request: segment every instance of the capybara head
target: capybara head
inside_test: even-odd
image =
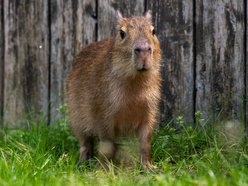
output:
[[[155,31],[154,27],[152,24],[152,18],[150,10],[144,16],[127,18],[123,17],[118,10],[117,15],[118,21],[116,35],[115,34],[114,44],[112,52],[112,57],[116,59],[113,60],[113,69],[114,71],[127,76],[134,75],[142,73],[148,73],[154,71],[159,71],[161,53],[160,55],[160,45],[157,37]]]

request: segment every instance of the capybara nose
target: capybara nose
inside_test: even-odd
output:
[[[151,45],[149,41],[147,39],[143,38],[138,38],[140,39],[137,39],[134,49],[134,53],[138,56],[142,53],[150,54],[152,51]]]
[[[150,47],[136,48],[135,47],[134,51],[136,55],[140,55],[141,52],[146,53],[151,53],[151,47],[149,46]]]

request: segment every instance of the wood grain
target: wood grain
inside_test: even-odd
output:
[[[236,1],[226,0],[222,1],[208,0],[197,0],[196,3],[196,91],[196,109],[202,112],[205,118],[209,118],[210,116],[217,117],[220,113],[226,119],[240,119],[243,108],[242,98],[244,94],[244,32],[244,1]]]
[[[123,15],[124,16],[131,16],[135,15],[142,16],[145,10],[145,1],[143,0],[138,0],[130,1],[122,0],[118,1],[112,0],[105,0],[103,1],[98,1],[98,12],[97,16],[98,20],[98,35],[97,39],[98,41],[109,37],[114,36],[116,24],[116,10],[120,10],[120,11]]]
[[[148,1],[148,5],[147,8],[152,10],[154,23],[161,43],[161,47],[163,51],[163,59],[162,70],[163,82],[161,108],[161,121],[167,121],[180,115],[184,116],[185,120],[192,121],[194,109],[193,110],[194,104],[193,94],[194,86],[193,49],[193,1],[189,0],[158,0],[156,1]]]
[[[3,15],[4,17],[3,10],[3,1],[1,1],[0,4],[0,37],[1,35],[0,40],[0,130],[3,126],[3,101],[4,97],[3,93],[4,87],[3,83],[4,81],[4,22]]]
[[[244,110],[243,110],[245,114],[243,115],[245,116],[244,123],[244,127],[245,137],[248,143],[248,43],[247,45],[248,39],[248,8],[248,4],[246,0],[244,6],[245,7],[244,10],[245,11],[247,12],[244,12],[244,16],[246,17],[245,21],[247,21],[244,23],[245,29],[245,33],[244,33],[246,38],[244,38],[245,40],[244,47],[244,51],[245,67],[244,65],[245,73],[245,80],[244,84],[245,88],[244,103]]]
[[[48,102],[47,104],[48,86],[48,40],[47,1],[25,0],[21,1],[9,0],[4,0],[4,13],[5,29],[4,34],[5,38],[5,51],[4,55],[5,65],[4,79],[5,77],[4,102],[4,112],[6,120],[10,123],[10,126],[24,122],[21,119],[24,113],[28,113],[33,112],[39,115],[42,112],[47,113]],[[31,115],[33,119],[36,115]]]
[[[61,0],[50,0],[51,28],[51,50],[50,73],[50,120],[53,121],[57,119],[61,116],[58,110],[59,106],[63,104],[65,100],[64,101],[65,82],[69,71],[73,62],[74,57],[79,51],[82,47],[96,40],[96,19],[95,21],[96,13],[96,6],[95,1],[87,0],[77,0],[73,1]]]

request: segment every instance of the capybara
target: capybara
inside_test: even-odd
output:
[[[99,138],[99,156],[107,160],[114,158],[115,152],[117,147],[115,143],[118,136],[127,136],[132,133],[138,136],[141,160],[143,167],[148,168],[154,167],[150,162],[151,139],[153,131],[159,111],[160,88],[161,82],[160,68],[161,54],[160,45],[153,26],[151,12],[147,11],[144,16],[124,17],[117,10],[117,23],[115,36],[98,42],[93,43],[85,48],[77,55],[67,82],[66,92],[71,129],[79,141],[80,147],[80,159],[87,159],[93,157],[93,138]]]

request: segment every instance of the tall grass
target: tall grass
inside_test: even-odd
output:
[[[72,136],[68,127],[68,122],[65,117],[49,126],[43,121],[35,122],[27,120],[27,129],[5,129],[0,132],[0,185],[28,185],[33,186],[40,185],[129,185],[212,185],[248,185],[248,155],[242,144],[242,134],[235,141],[229,137],[221,127],[213,127],[215,123],[209,123],[205,126],[201,124],[200,119],[196,119],[196,126],[183,123],[183,118],[178,117],[178,122],[179,128],[173,128],[170,123],[166,124],[154,133],[152,147],[152,161],[159,168],[154,171],[143,170],[139,164],[139,159],[134,155],[135,165],[129,166],[121,165],[117,163],[112,164],[110,163],[108,172],[99,165],[97,159],[87,162],[78,162],[79,155],[78,150],[78,145],[76,139]],[[129,144],[126,148],[131,148]]]

